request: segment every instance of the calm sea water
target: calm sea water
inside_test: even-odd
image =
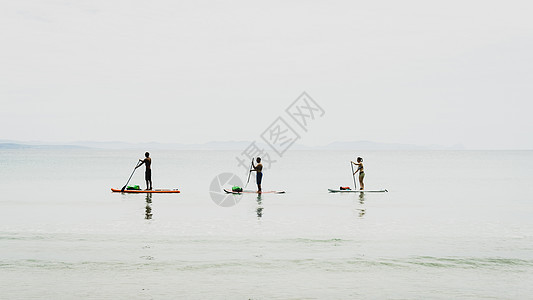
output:
[[[209,186],[213,177],[223,172],[243,173],[235,162],[241,151],[153,151],[153,178],[155,188],[181,188],[182,194],[126,195],[110,193],[110,187],[123,187],[142,151],[68,150],[0,150],[0,298],[5,299],[108,299],[344,299],[348,298],[427,299],[524,299],[532,297],[533,255],[533,151],[438,151],[392,152],[292,151],[274,163],[264,176],[264,189],[287,190],[285,195],[243,195],[236,207],[219,207],[210,199]],[[348,161],[357,155],[365,157],[367,189],[388,189],[389,193],[363,194],[329,194],[326,189],[353,184]],[[143,173],[140,169],[130,183],[144,186]]]

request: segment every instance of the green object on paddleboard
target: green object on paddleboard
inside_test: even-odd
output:
[[[233,192],[242,192],[243,190],[241,187],[237,186],[233,186],[232,189]]]
[[[139,185],[135,185],[133,186],[129,186],[128,185],[127,190],[140,190],[140,186]]]

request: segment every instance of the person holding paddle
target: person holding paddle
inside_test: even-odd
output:
[[[255,171],[256,173],[256,181],[258,188],[258,193],[261,193],[262,191],[261,187],[262,177],[263,176],[262,172],[263,166],[261,163],[261,158],[259,157],[256,158],[257,165],[254,165],[253,160],[252,161],[252,168],[250,171],[250,172]]]
[[[147,190],[152,190],[151,168],[151,159],[149,156],[149,152],[146,152],[145,154],[145,158],[143,159],[139,159],[139,163],[136,168],[138,168],[144,164],[145,164],[146,168],[145,173],[145,179],[147,187]]]
[[[356,173],[359,172],[359,176],[360,190],[364,190],[364,185],[363,180],[365,175],[363,163],[362,164],[363,160],[361,157],[357,157],[357,162],[351,161],[351,163],[358,167],[357,168],[355,172],[353,174],[354,177]]]

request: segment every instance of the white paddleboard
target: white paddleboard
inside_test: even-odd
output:
[[[229,194],[237,194],[250,193],[257,194],[260,192],[249,190],[244,190],[241,192],[234,192],[230,190],[226,189],[224,189],[225,192]],[[282,194],[286,192],[284,191],[264,191],[260,193],[262,194],[269,193],[278,194]]]
[[[387,192],[389,191],[385,189],[379,190],[346,190],[332,189],[328,189],[329,192],[336,193],[356,193],[373,192]]]

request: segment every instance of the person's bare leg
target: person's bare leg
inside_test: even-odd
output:
[[[360,188],[360,190],[364,190],[364,186],[363,179],[361,178],[359,178]]]
[[[261,193],[262,192],[261,185],[262,184],[258,184],[258,193]]]

